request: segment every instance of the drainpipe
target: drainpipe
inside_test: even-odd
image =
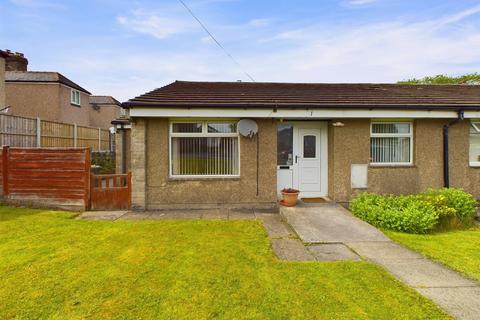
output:
[[[447,124],[443,126],[443,167],[444,185],[445,189],[450,187],[449,176],[449,128],[459,122],[464,120],[464,110],[459,110],[457,118],[451,121]]]
[[[127,148],[126,129],[125,129],[123,124],[121,124],[122,138],[122,173],[125,174],[127,173],[127,168],[126,164],[127,154],[126,156]]]

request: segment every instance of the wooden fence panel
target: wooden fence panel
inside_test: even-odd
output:
[[[77,126],[74,124],[63,123],[32,118],[4,114],[0,113],[0,144],[12,147],[21,147],[25,148],[42,147],[66,148],[73,147],[85,148],[86,147],[99,151],[113,151],[113,145],[109,130],[83,126]]]
[[[36,147],[37,119],[16,116],[3,114],[0,114],[0,141],[1,145],[8,145],[12,147]]]
[[[72,124],[60,123],[49,121],[41,120],[41,147],[58,147],[56,148],[64,147],[74,147],[74,135],[75,125]]]
[[[81,147],[90,148],[93,150],[99,150],[99,129],[95,128],[79,126],[77,128],[77,147]]]
[[[105,151],[111,151],[110,148],[111,144],[110,137],[110,132],[109,130],[101,129],[101,137],[100,135],[101,141],[100,150]]]
[[[2,160],[3,192],[5,198],[9,200],[36,203],[47,206],[53,206],[78,209],[82,210],[89,207],[90,151],[86,149],[75,149],[71,148],[65,149],[25,149],[4,147]]]

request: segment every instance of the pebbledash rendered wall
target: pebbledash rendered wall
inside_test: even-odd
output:
[[[259,126],[259,195],[256,194],[256,141],[241,137],[241,177],[233,179],[208,179],[186,180],[169,178],[168,169],[168,119],[150,118],[133,120],[131,136],[132,194],[133,208],[140,209],[187,208],[205,208],[223,205],[246,207],[271,207],[276,205],[276,131],[277,121],[270,119],[256,119]],[[328,138],[328,196],[339,203],[347,202],[357,193],[365,191],[380,193],[406,194],[420,192],[430,187],[439,188],[443,186],[443,144],[442,127],[449,120],[421,119],[413,121],[413,164],[409,166],[368,166],[368,189],[351,189],[351,164],[368,164],[370,156],[370,119],[336,119],[329,121]],[[480,168],[469,167],[469,121],[467,120],[450,127],[450,183],[452,187],[460,187],[480,198]],[[338,121],[345,124],[340,127],[335,127],[331,124]]]
[[[443,141],[442,126],[450,120],[422,119],[413,121],[414,138],[413,165],[409,166],[368,166],[368,189],[352,189],[350,178],[352,164],[368,164],[370,155],[370,119],[339,119],[344,123],[344,127],[337,127],[329,126],[329,196],[339,202],[348,202],[357,192],[366,191],[380,193],[404,194],[420,192],[430,187],[439,188],[443,187]],[[449,136],[450,158],[450,187],[460,187],[480,198],[480,168],[469,167],[469,121],[466,120],[451,127]]]
[[[131,137],[132,189],[132,205],[134,209],[213,208],[222,205],[230,207],[271,208],[276,206],[276,132],[277,121],[269,119],[265,120],[258,119],[259,132],[258,155],[258,196],[257,192],[257,138],[252,139],[240,137],[240,178],[185,179],[169,177],[169,152],[168,119],[161,118],[141,119],[133,119]]]

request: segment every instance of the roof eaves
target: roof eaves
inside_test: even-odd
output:
[[[121,104],[122,108],[175,108],[182,109],[205,108],[239,108],[243,109],[258,108],[289,109],[318,109],[333,108],[356,109],[375,109],[382,108],[386,109],[433,110],[458,110],[462,109],[475,110],[480,110],[480,104],[398,104],[343,104],[339,103],[319,104],[276,104],[254,103],[223,104],[201,103],[177,104],[169,102],[170,103],[146,103],[140,102],[128,101]]]

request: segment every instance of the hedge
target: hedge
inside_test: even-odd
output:
[[[385,229],[410,233],[427,233],[464,227],[471,225],[474,217],[476,202],[473,196],[461,189],[447,188],[441,189],[430,189],[422,193],[413,195],[379,195],[372,193],[361,193],[351,201],[350,208],[354,215],[377,227]]]

